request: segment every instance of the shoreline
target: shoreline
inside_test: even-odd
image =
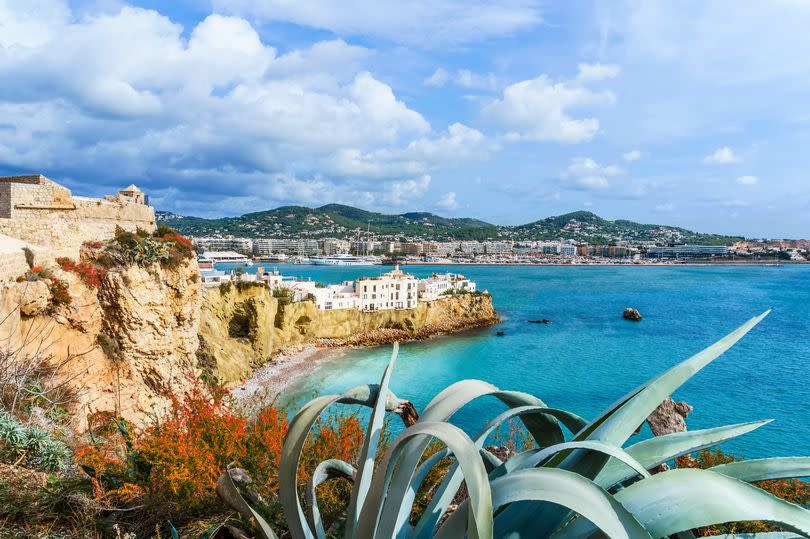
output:
[[[229,388],[229,391],[238,403],[260,405],[276,398],[305,376],[311,374],[324,364],[337,359],[346,354],[351,347],[325,347],[314,344],[306,344],[291,347],[274,355],[272,359],[263,365],[255,369],[247,379]]]
[[[583,267],[587,268],[594,267],[777,267],[791,265],[806,265],[810,262],[792,261],[782,261],[778,264],[763,262],[697,262],[675,263],[646,263],[642,264],[628,263],[598,263],[594,264],[550,263],[503,263],[471,262],[457,263],[410,261],[401,261],[398,265],[435,266],[482,266],[505,267]]]
[[[256,368],[248,378],[229,388],[230,392],[238,403],[259,406],[277,398],[303,378],[314,373],[323,365],[341,358],[351,350],[359,348],[370,348],[400,342],[424,341],[439,337],[457,334],[498,324],[502,319],[496,315],[492,317],[472,320],[458,320],[441,324],[432,324],[414,332],[408,332],[399,329],[383,328],[357,334],[344,338],[329,339],[321,338],[305,344],[292,346],[276,354],[265,364]]]

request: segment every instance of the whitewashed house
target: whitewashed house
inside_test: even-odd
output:
[[[316,287],[313,293],[317,308],[323,310],[328,310],[347,309],[352,308],[357,309],[359,306],[359,299],[355,292],[354,283],[351,281],[344,281],[343,283],[321,287]]]
[[[355,292],[359,299],[359,309],[366,311],[373,311],[389,309],[411,309],[417,307],[417,281],[414,276],[403,273],[397,265],[395,269],[378,277],[357,279],[355,283]]]
[[[472,292],[476,291],[476,283],[470,280],[463,275],[454,273],[448,273],[444,274],[433,274],[430,278],[419,280],[418,285],[418,291],[422,300],[427,301],[431,301],[440,297],[449,290]]]

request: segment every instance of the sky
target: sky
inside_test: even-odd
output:
[[[214,0],[134,1],[0,0],[0,174],[42,173],[84,196],[102,196],[135,182],[158,209],[205,217],[236,215],[291,204],[311,206],[342,203],[384,212],[430,211],[447,216],[475,217],[499,224],[518,224],[583,209],[607,218],[676,225],[700,231],[778,238],[810,237],[810,0],[601,1],[473,0]]]

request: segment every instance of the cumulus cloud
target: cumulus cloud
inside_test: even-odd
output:
[[[584,142],[592,139],[599,130],[599,121],[595,118],[573,118],[570,109],[601,105],[612,105],[615,101],[615,96],[609,91],[594,91],[581,84],[578,80],[558,82],[552,82],[548,76],[542,75],[533,79],[519,82],[506,87],[501,98],[494,100],[483,107],[482,114],[484,121],[493,126],[503,129],[508,140],[550,141],[568,143]]]
[[[458,206],[457,196],[455,192],[451,191],[444,194],[439,200],[437,204],[441,208],[450,211],[457,209],[459,205]]]
[[[736,183],[743,185],[754,185],[758,183],[758,177],[751,175],[744,175],[746,176],[741,176],[736,179]]]
[[[615,64],[603,64],[599,63],[593,64],[580,63],[578,66],[578,71],[577,80],[584,82],[595,82],[615,78],[620,74],[620,67]]]
[[[394,0],[354,0],[348,3],[331,0],[311,0],[304,2],[290,2],[286,0],[213,0],[214,7],[221,11],[263,21],[284,22],[328,30],[338,35],[373,36],[396,42],[417,45],[461,44],[511,34],[534,27],[542,22],[538,0],[505,0],[495,3],[484,0],[444,0],[440,2],[421,0],[402,2]]]
[[[262,40],[252,25],[242,18],[213,14],[188,31],[156,11],[126,6],[115,12],[77,17],[58,0],[38,0],[31,4],[16,3],[13,8],[0,0],[0,166],[8,170],[45,170],[74,187],[99,194],[134,180],[173,207],[181,203],[165,191],[166,182],[199,200],[209,196],[221,202],[213,211],[250,205],[256,192],[265,197],[259,208],[279,201],[321,203],[337,200],[359,204],[395,205],[424,194],[432,171],[470,159],[479,159],[496,148],[477,130],[456,123],[437,133],[423,116],[400,99],[392,88],[364,69],[373,51],[338,40],[323,41],[279,55],[274,47]]]
[[[442,87],[450,80],[450,76],[447,71],[440,67],[434,71],[432,75],[424,79],[423,84],[427,86]]]
[[[713,153],[703,158],[702,163],[707,164],[714,165],[731,164],[739,162],[740,160],[736,154],[727,146],[719,148]]]
[[[609,178],[623,173],[622,169],[615,165],[609,165],[605,166],[601,165],[591,158],[578,157],[573,159],[567,169],[561,173],[560,179],[574,189],[591,190],[601,190],[609,187]]]
[[[641,159],[642,153],[638,150],[632,150],[623,154],[622,153],[622,157],[625,161],[632,162]]]

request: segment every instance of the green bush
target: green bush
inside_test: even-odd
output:
[[[50,471],[67,469],[70,459],[70,453],[66,445],[41,428],[25,425],[13,415],[0,409],[0,456],[5,460],[23,463],[36,468]]]

